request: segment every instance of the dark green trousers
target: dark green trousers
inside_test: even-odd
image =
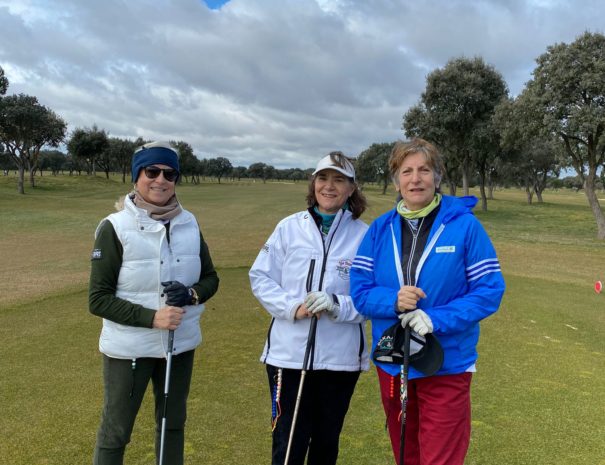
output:
[[[164,383],[166,371],[166,360],[154,358],[137,358],[134,367],[132,360],[115,359],[103,355],[104,391],[104,403],[101,422],[98,432],[93,462],[94,465],[122,465],[126,446],[129,442],[139,408],[150,380],[152,381],[155,403],[156,435],[155,439],[156,463],[159,459],[161,427],[164,408]],[[182,465],[184,452],[184,429],[186,418],[186,406],[192,373],[194,354],[193,350],[172,357],[168,400],[166,412],[166,431],[164,449],[164,465]]]

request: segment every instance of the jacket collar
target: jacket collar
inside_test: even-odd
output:
[[[448,223],[457,217],[464,214],[473,213],[473,209],[479,200],[474,196],[469,196],[457,197],[446,195],[442,195],[441,206],[436,218],[434,224]],[[396,207],[392,211],[392,219],[393,223],[399,223],[398,219],[400,215],[398,213]],[[400,228],[395,227],[395,231],[400,231]]]
[[[164,227],[163,223],[155,220],[150,217],[145,209],[140,208],[136,206],[132,200],[129,195],[126,195],[124,202],[124,210],[133,215],[139,224],[144,224],[148,226],[152,225],[156,225]],[[185,215],[182,212],[170,221],[171,225],[186,223],[192,219]]]

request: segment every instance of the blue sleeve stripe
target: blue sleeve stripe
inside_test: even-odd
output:
[[[353,263],[362,264],[369,266],[373,266],[374,259],[370,257],[362,256],[358,256],[360,255],[356,256]]]

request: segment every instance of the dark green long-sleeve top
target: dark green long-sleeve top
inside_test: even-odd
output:
[[[91,271],[89,285],[89,310],[93,314],[120,324],[151,328],[156,311],[120,298],[116,297],[117,283],[122,261],[122,245],[110,221],[105,221],[101,226],[94,244],[94,250],[91,260]],[[218,289],[219,279],[214,267],[208,248],[200,230],[200,254],[201,268],[199,280],[193,286],[199,298],[199,302],[203,303],[212,297]]]

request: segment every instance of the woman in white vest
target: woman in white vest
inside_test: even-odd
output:
[[[368,369],[368,356],[365,344],[364,319],[356,310],[349,295],[349,269],[368,226],[358,218],[366,208],[366,200],[356,186],[354,165],[340,152],[333,152],[318,163],[310,183],[307,198],[308,209],[289,216],[280,222],[260,252],[249,273],[253,293],[272,317],[261,361],[266,364],[273,409],[272,465],[283,465],[288,454],[288,465],[302,465],[307,457],[307,465],[333,465],[337,461],[340,434],[353,392],[361,371]],[[296,421],[292,421],[303,368],[306,375]],[[317,317],[314,344],[310,332],[313,316]],[[311,350],[307,366],[303,367],[307,346]],[[290,431],[295,431],[290,442]]]
[[[181,206],[175,194],[175,186],[180,174],[178,154],[167,142],[152,142],[136,149],[132,162],[133,191],[115,204],[118,211],[104,218],[97,228],[91,260],[89,295],[89,311],[104,319],[98,347],[103,355],[104,402],[94,455],[94,465],[116,465],[121,464],[146,389],[151,379],[155,398],[156,436],[156,455],[159,455],[160,425],[163,415],[164,387],[169,330],[174,332],[165,432],[164,455],[166,464],[183,464],[186,406],[193,365],[194,349],[201,343],[200,316],[204,309],[203,303],[216,293],[219,280],[195,217]]]

